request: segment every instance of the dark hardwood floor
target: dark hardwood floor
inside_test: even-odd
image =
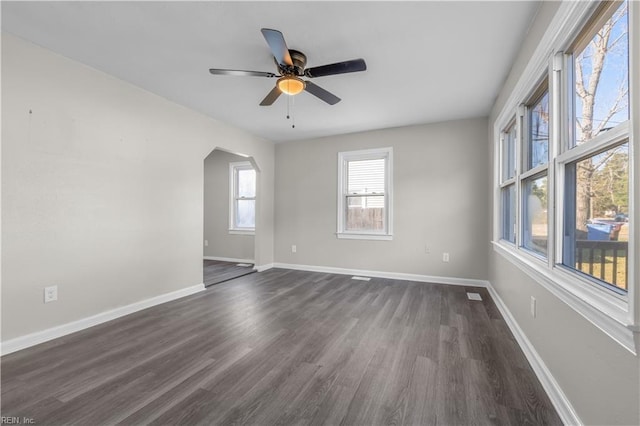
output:
[[[230,262],[214,260],[203,260],[204,283],[207,287],[237,278],[255,272],[254,265],[250,263],[250,266],[238,266],[239,262]]]
[[[38,424],[123,425],[155,424],[364,425],[562,424],[559,418],[486,290],[374,278],[369,282],[351,280],[349,276],[275,269],[216,285],[200,293],[170,302],[46,343],[2,357],[2,416],[25,416]],[[466,289],[482,294],[483,301],[467,301]]]

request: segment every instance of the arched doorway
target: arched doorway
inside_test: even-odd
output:
[[[258,189],[259,169],[252,157],[217,147],[204,160],[204,194],[203,281],[206,287],[225,282],[255,272],[255,236],[257,231],[256,222],[256,204],[258,197]]]

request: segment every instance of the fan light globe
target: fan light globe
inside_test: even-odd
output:
[[[288,95],[294,95],[298,94],[304,90],[305,86],[305,82],[301,79],[294,76],[287,76],[280,78],[277,82],[277,86],[280,91]]]

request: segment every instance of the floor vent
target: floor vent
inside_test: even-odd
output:
[[[466,293],[469,300],[472,300],[481,301],[482,299],[479,293],[472,293],[468,292]]]
[[[372,279],[368,277],[356,276],[352,276],[351,279],[356,280],[366,281],[370,281]]]
[[[246,263],[240,263],[236,264],[236,266],[241,267],[252,267],[253,265],[254,264]]]

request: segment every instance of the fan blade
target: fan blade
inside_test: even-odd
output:
[[[262,101],[259,106],[269,106],[273,104],[278,98],[281,94],[282,93],[280,89],[279,89],[276,85]]]
[[[209,69],[209,72],[214,75],[220,75],[243,76],[267,77],[275,77],[278,75],[269,72],[253,71],[237,70],[221,69]]]
[[[341,101],[341,99],[326,90],[315,84],[309,81],[305,81],[305,90],[315,96],[329,104],[333,105]]]
[[[331,64],[310,68],[305,70],[305,75],[310,78],[347,73],[363,71],[367,69],[365,61],[362,59],[356,59],[347,61]]]
[[[282,65],[293,66],[293,63],[291,58],[285,41],[282,33],[276,30],[263,28],[261,31],[273,54],[278,63]]]

